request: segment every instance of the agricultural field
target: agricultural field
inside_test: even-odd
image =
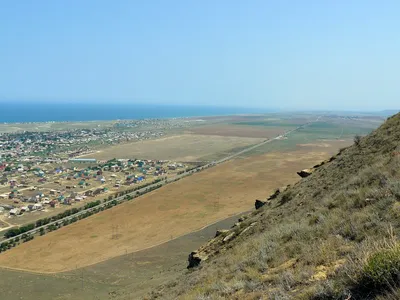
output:
[[[80,157],[89,157],[101,160],[106,160],[114,158],[132,158],[173,160],[186,162],[201,161],[208,161],[218,159],[251,145],[259,143],[264,140],[273,138],[306,123],[316,119],[317,115],[307,115],[293,116],[290,114],[272,114],[268,115],[235,116],[213,117],[207,117],[197,120],[192,120],[193,125],[182,131],[170,131],[169,135],[156,139],[125,143],[107,147],[98,148],[96,152]],[[202,121],[197,123],[194,121]]]
[[[264,145],[245,154],[247,156],[259,155],[265,153],[279,151],[292,151],[296,149],[302,149],[306,145],[318,145],[318,147],[323,147],[329,145],[335,145],[334,149],[344,147],[352,143],[355,136],[358,135],[365,135],[369,133],[381,124],[384,120],[380,117],[370,118],[361,118],[356,120],[339,118],[337,117],[323,117],[318,121],[307,126],[286,137]]]
[[[169,136],[156,139],[122,144],[102,149],[95,153],[83,157],[89,157],[101,160],[106,160],[114,158],[133,158],[150,159],[171,160],[183,162],[203,161],[205,157],[209,157],[216,153],[247,146],[261,142],[264,139],[252,137],[241,137],[223,136],[188,134],[182,135]]]
[[[331,146],[305,145],[294,151],[274,152],[233,160],[176,182],[138,198],[134,201],[125,203],[110,210],[105,211],[19,246],[0,255],[0,266],[39,272],[59,272],[94,264],[124,254],[146,249],[201,228],[235,214],[251,209],[255,199],[267,197],[274,189],[299,180],[296,171],[312,166],[336,152],[341,144],[332,144]]]
[[[189,131],[191,134],[204,135],[216,136],[227,137],[247,137],[267,139],[272,138],[284,133],[287,130],[292,128],[290,127],[262,128],[255,126],[237,125],[221,124],[216,125],[211,125],[193,128]]]
[[[179,274],[185,272],[187,255],[214,236],[217,229],[230,228],[237,220],[239,216],[233,216],[222,221],[211,225],[199,231],[194,232],[152,248],[116,257],[98,264],[65,272],[53,274],[43,274],[24,272],[0,268],[0,299],[14,300],[29,299],[52,300],[57,299],[70,300],[140,299],[155,286],[175,278]]]

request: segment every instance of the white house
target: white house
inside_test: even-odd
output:
[[[14,208],[10,210],[9,213],[11,215],[18,215],[20,211],[18,208]]]

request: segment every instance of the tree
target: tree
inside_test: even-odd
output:
[[[21,232],[19,228],[12,228],[10,229],[4,234],[5,238],[10,238],[20,234]]]
[[[53,231],[57,229],[57,226],[54,224],[52,224],[48,226],[47,229],[49,232]]]

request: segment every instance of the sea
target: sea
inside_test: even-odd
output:
[[[190,117],[213,116],[231,115],[240,114],[255,114],[271,112],[266,109],[261,110],[256,108],[230,107],[203,106],[185,105],[167,105],[145,104],[101,103],[80,103],[76,102],[68,103],[60,103],[54,102],[50,103],[38,102],[15,102],[0,102],[0,123],[42,122],[83,121],[118,120],[145,119],[154,119],[175,118]]]

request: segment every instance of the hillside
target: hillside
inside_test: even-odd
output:
[[[398,289],[400,269],[400,244],[397,239],[400,232],[400,113],[388,119],[379,129],[364,138],[356,138],[353,146],[341,150],[337,155],[315,167],[311,175],[301,179],[295,184],[276,192],[265,200],[265,205],[244,217],[231,229],[219,231],[216,237],[190,256],[191,267],[182,278],[165,284],[150,294],[147,299],[343,299],[400,299]]]

